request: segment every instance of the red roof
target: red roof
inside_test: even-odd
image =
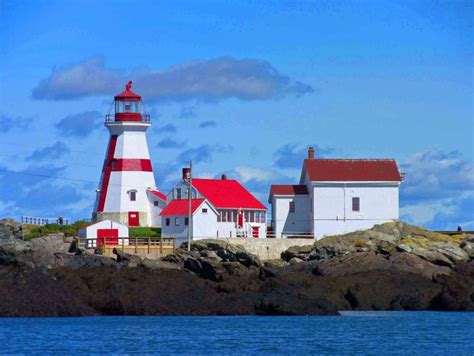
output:
[[[224,179],[192,179],[192,185],[217,208],[241,209],[251,209],[266,210],[266,207],[236,180]]]
[[[402,179],[395,160],[381,159],[304,159],[304,165],[311,181],[401,181]]]
[[[167,196],[161,192],[157,190],[154,190],[150,189],[149,191],[150,193],[164,201],[168,200],[167,199]]]
[[[141,100],[141,96],[131,91],[132,82],[130,80],[126,85],[126,90],[119,94],[115,96],[115,100],[122,100],[139,101]]]
[[[162,216],[180,216],[189,214],[189,199],[174,199],[167,204],[160,214]],[[191,202],[192,215],[206,199],[192,199]]]
[[[303,185],[272,185],[271,188],[270,194],[279,195],[304,195],[308,194],[307,186]]]

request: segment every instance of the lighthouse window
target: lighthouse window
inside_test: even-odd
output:
[[[136,201],[136,192],[137,191],[133,190],[129,192],[130,201]]]

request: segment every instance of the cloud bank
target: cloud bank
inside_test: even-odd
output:
[[[129,79],[134,80],[135,90],[148,100],[175,101],[199,100],[208,101],[215,101],[231,98],[236,98],[242,100],[264,100],[291,95],[300,96],[314,92],[312,86],[292,79],[288,76],[281,73],[267,61],[254,59],[238,59],[231,57],[221,57],[213,59],[188,62],[175,66],[159,70],[148,68],[136,68],[128,72],[124,70],[107,68],[104,59],[99,56],[86,59],[81,62],[62,68],[54,69],[48,78],[42,79],[32,92],[32,98],[40,100],[69,100],[98,95],[115,95]]]

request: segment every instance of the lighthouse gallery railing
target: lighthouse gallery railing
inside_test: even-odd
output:
[[[141,120],[136,122],[150,123],[151,121],[150,114],[146,113],[142,113],[144,114],[141,114]],[[122,121],[116,121],[115,118],[115,114],[107,114],[105,117],[105,123],[120,122]]]

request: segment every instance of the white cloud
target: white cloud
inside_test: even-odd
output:
[[[290,94],[300,96],[314,91],[310,85],[295,81],[281,73],[268,62],[255,59],[237,59],[230,57],[221,57],[213,59],[189,62],[159,70],[147,68],[136,68],[129,72],[122,70],[106,68],[103,57],[93,57],[70,66],[54,70],[48,78],[42,80],[33,90],[32,94],[33,98],[43,100],[65,100],[79,98],[94,95],[114,95],[129,79],[133,80],[137,91],[149,100],[183,101],[196,99],[213,101],[228,98],[237,98],[243,100],[262,100],[274,98]]]

